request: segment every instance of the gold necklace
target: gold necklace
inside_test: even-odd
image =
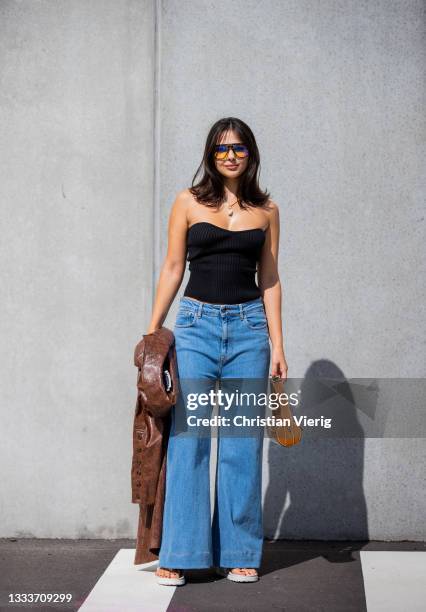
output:
[[[238,203],[238,199],[231,204],[227,204],[228,210],[228,216],[232,216],[234,214],[234,210],[233,212],[232,208],[237,201]]]

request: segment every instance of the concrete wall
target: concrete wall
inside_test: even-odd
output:
[[[132,362],[133,347],[143,331],[151,308],[152,286],[154,7],[147,1],[66,1],[6,2],[0,3],[1,102],[2,282],[3,294],[1,318],[2,336],[2,508],[1,535],[48,537],[111,537],[132,536],[137,507],[130,504],[131,421],[136,395],[136,371]]]
[[[200,161],[207,130],[216,119],[233,114],[251,125],[262,153],[261,184],[270,190],[281,211],[280,273],[284,292],[283,318],[290,377],[308,377],[313,370],[348,377],[425,377],[424,274],[424,189],[420,165],[424,155],[425,46],[422,2],[297,1],[169,2],[95,0],[2,2],[0,8],[2,256],[2,396],[3,432],[1,464],[3,469],[0,536],[75,537],[134,537],[138,507],[130,505],[130,447],[136,375],[132,360],[133,347],[148,323],[155,285],[166,248],[168,210],[178,190],[188,186]],[[288,450],[265,444],[265,535],[273,537],[424,539],[422,481],[425,465],[425,440],[367,440],[322,441]],[[177,299],[165,324],[172,327]]]

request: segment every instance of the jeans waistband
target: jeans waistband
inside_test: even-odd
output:
[[[200,317],[203,311],[209,314],[218,315],[225,313],[230,314],[241,315],[245,312],[263,305],[263,298],[259,297],[242,303],[232,304],[214,304],[200,301],[196,299],[184,297],[181,297],[179,302],[180,306],[185,305],[185,307],[190,309],[197,313]]]

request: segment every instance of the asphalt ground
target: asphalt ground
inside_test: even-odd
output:
[[[107,540],[0,539],[0,610],[22,609],[39,610],[74,610],[106,612],[161,612],[249,612],[253,611],[320,612],[393,612],[424,612],[426,608],[426,543],[422,542],[278,541],[265,541],[262,565],[259,571],[260,580],[256,583],[236,584],[216,575],[214,570],[184,570],[187,582],[183,587],[168,587],[157,585],[154,574],[157,564],[133,565],[135,540]],[[69,594],[69,601],[24,602],[21,594]]]

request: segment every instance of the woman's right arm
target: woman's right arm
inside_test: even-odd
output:
[[[159,278],[156,289],[155,299],[150,322],[147,333],[151,333],[157,329],[161,328],[181,284],[185,271],[186,262],[187,212],[188,197],[186,189],[178,194],[172,206],[169,218],[168,227],[168,244],[167,253],[161,269]]]

